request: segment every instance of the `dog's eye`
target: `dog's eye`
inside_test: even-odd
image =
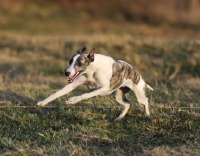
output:
[[[77,65],[80,66],[83,64],[81,62],[77,62]]]

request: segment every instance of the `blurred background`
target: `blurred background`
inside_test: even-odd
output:
[[[127,24],[140,24],[149,25],[152,27],[163,27],[163,26],[176,29],[191,29],[196,32],[199,31],[200,21],[200,4],[199,0],[176,0],[178,1],[170,0],[167,1],[163,0],[158,1],[154,0],[147,1],[143,0],[124,0],[118,1],[112,0],[108,1],[88,0],[28,0],[30,1],[22,0],[7,0],[0,2],[0,25],[1,31],[7,31],[33,33],[47,33],[54,32],[64,34],[61,32],[70,33],[77,33],[81,31],[87,33],[95,31],[123,31],[121,30],[116,30],[122,28],[124,32],[128,31],[123,25],[127,26]],[[154,35],[154,31],[152,30]]]
[[[200,74],[200,0],[159,0],[161,1],[152,0],[148,1],[144,0],[125,0],[121,1],[111,0],[107,1],[89,0],[17,0],[7,0],[5,1],[0,1],[0,44],[1,56],[5,61],[0,70],[4,82],[5,76],[5,72],[12,67],[13,61],[10,65],[9,59],[13,57],[19,60],[23,58],[26,63],[26,56],[31,59],[33,67],[37,69],[37,73],[26,66],[24,70],[35,75],[49,73],[61,75],[66,67],[66,60],[82,46],[86,45],[89,50],[96,46],[96,52],[110,55],[116,59],[123,59],[127,61],[143,74],[150,82],[154,83],[165,81],[170,82],[179,80],[180,81],[191,78],[195,83]],[[43,63],[42,67],[37,66],[37,60]],[[48,61],[52,62],[50,71]]]

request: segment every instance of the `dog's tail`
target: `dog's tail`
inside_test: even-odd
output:
[[[147,88],[152,91],[153,91],[153,88],[147,84],[146,83]]]

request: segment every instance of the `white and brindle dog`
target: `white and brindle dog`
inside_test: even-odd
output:
[[[84,48],[79,49],[75,55],[70,59],[69,63],[69,67],[65,70],[65,74],[68,78],[68,84],[63,88],[55,93],[44,100],[37,103],[37,106],[44,106],[51,101],[70,92],[80,85],[86,84],[89,89],[93,91],[81,95],[69,98],[66,102],[66,104],[74,104],[78,102],[95,96],[102,95],[106,95],[110,94],[114,92],[116,101],[120,104],[124,106],[124,108],[120,115],[114,120],[119,120],[123,118],[127,112],[130,106],[130,102],[126,99],[125,94],[132,90],[135,94],[139,103],[144,105],[145,109],[145,113],[148,117],[150,115],[148,105],[148,99],[146,96],[146,92],[147,88],[153,91],[153,88],[146,84],[141,75],[137,71],[133,69],[131,65],[125,62],[120,60],[116,61],[112,58],[108,56],[103,55],[94,53],[95,49],[93,48],[89,54],[83,54],[87,47],[82,47]]]

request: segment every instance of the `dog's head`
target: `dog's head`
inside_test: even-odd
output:
[[[87,67],[90,63],[94,61],[94,53],[95,49],[94,47],[88,55],[83,55],[83,53],[86,49],[86,46],[83,46],[85,47],[79,49],[75,55],[69,60],[69,66],[66,70],[65,68],[65,74],[68,78],[68,82],[71,83],[75,80],[75,78],[79,76],[80,74],[84,73],[84,72],[87,68]]]

